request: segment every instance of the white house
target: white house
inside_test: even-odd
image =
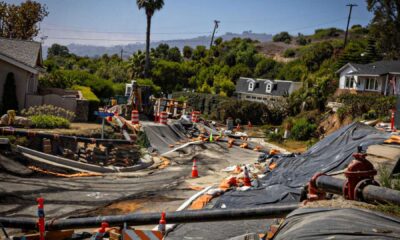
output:
[[[374,63],[366,64],[361,64],[347,63],[336,72],[340,76],[339,85],[339,90],[343,91],[360,92],[373,92],[385,95],[396,95],[400,94],[400,61],[379,61]]]

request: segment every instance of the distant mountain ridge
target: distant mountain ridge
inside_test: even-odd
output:
[[[126,58],[136,51],[145,49],[145,43],[135,43],[133,44],[109,46],[82,45],[80,44],[71,44],[67,45],[70,52],[80,56],[98,57],[104,54],[112,55],[121,53],[121,49],[123,49],[123,57]],[[194,48],[199,45],[209,46],[211,38],[211,36],[199,36],[199,37],[188,39],[183,39],[171,40],[152,42],[150,47],[157,47],[159,44],[164,43],[168,44],[171,47],[177,47],[181,49],[185,46],[190,46]],[[230,40],[234,38],[248,38],[262,42],[266,42],[272,40],[272,35],[264,33],[254,33],[251,31],[245,31],[240,34],[227,32],[223,35],[216,37],[221,37],[226,41]],[[49,46],[43,46],[43,54],[45,58],[47,55],[47,50]]]

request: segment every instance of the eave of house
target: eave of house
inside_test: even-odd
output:
[[[18,61],[4,54],[1,54],[0,52],[0,59],[11,64],[16,66],[22,69],[34,74],[38,74],[43,71],[44,71],[44,69],[40,67],[36,68],[34,68]]]
[[[337,74],[343,71],[345,68],[350,67],[354,70],[352,71],[357,71],[357,69],[350,63],[348,63],[346,64],[340,68],[340,69],[335,72]]]

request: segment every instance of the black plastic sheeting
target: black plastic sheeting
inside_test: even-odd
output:
[[[364,150],[370,145],[383,143],[390,135],[380,131],[372,127],[356,122],[342,128],[320,141],[303,154],[295,156],[282,156],[276,160],[277,166],[273,171],[267,172],[265,177],[260,180],[262,187],[244,192],[228,192],[221,196],[214,207],[218,208],[222,207],[231,208],[253,207],[259,205],[280,202],[300,201],[302,190],[314,174],[318,172],[329,173],[345,169],[353,158],[352,154],[357,152],[357,146],[363,146]]]
[[[186,130],[180,122],[176,122],[171,124],[165,125],[153,123],[144,125],[143,128],[146,135],[149,141],[151,146],[155,149],[161,154],[171,150],[170,145],[176,145],[177,142],[189,138],[186,135]]]
[[[303,208],[294,211],[286,217],[285,221],[281,224],[273,240],[290,239],[305,239],[309,240],[330,239],[341,239],[345,240],[350,239],[400,239],[400,218],[388,216],[380,213],[367,210],[355,209],[310,208]]]

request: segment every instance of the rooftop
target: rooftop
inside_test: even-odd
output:
[[[41,43],[33,41],[29,41],[12,39],[0,38],[0,55],[10,58],[16,61],[32,68],[42,67],[41,56]]]

